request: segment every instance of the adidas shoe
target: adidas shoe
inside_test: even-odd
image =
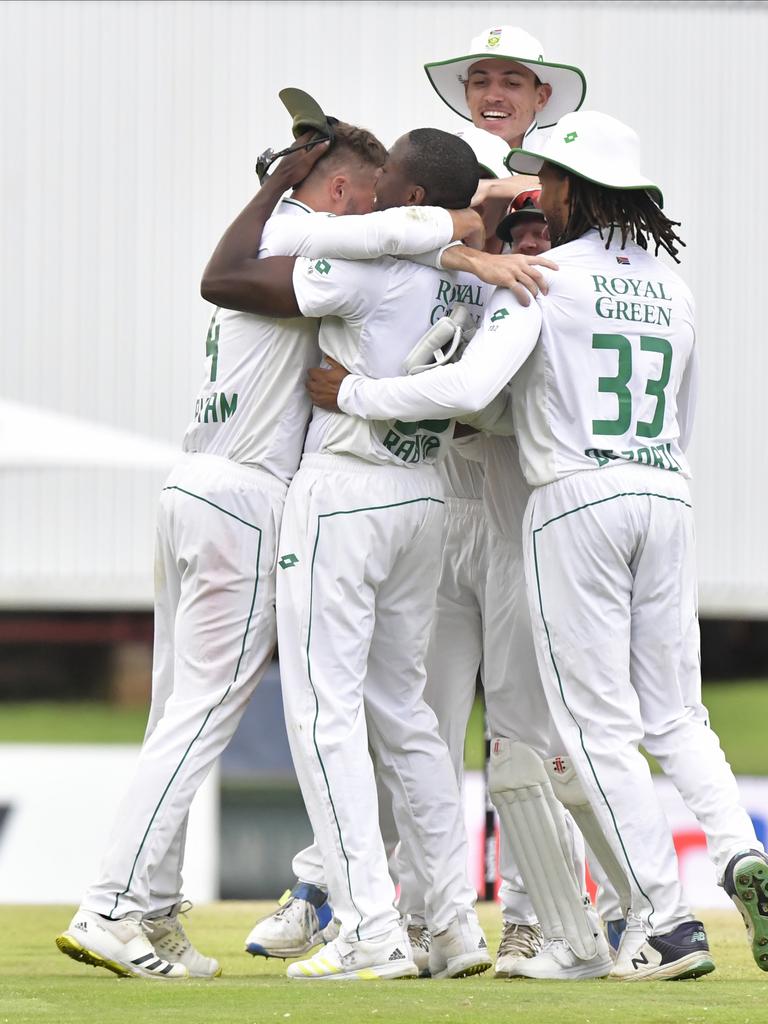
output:
[[[148,918],[143,921],[143,927],[156,953],[171,961],[183,964],[186,968],[190,977],[208,978],[221,976],[221,967],[216,959],[203,956],[191,943],[179,918],[179,914],[186,914],[193,906],[188,900],[175,905],[168,914],[157,918]]]
[[[768,971],[768,859],[764,853],[751,850],[733,856],[726,868],[723,885],[744,919],[753,956],[758,967],[764,971]]]
[[[255,956],[290,958],[301,956],[319,944],[331,941],[338,935],[338,924],[333,918],[332,910],[327,898],[327,893],[316,886],[306,883],[299,883],[295,888],[281,897],[279,909],[256,924],[245,940],[245,951]]]
[[[129,917],[112,921],[98,914],[80,909],[74,916],[67,930],[56,939],[56,944],[60,951],[74,959],[95,967],[103,967],[122,977],[134,976],[162,980],[180,980],[188,977],[188,969],[181,963],[171,962],[159,956],[150,942],[139,920]]]
[[[488,952],[486,940],[475,911],[471,909],[460,911],[446,930],[433,934],[429,960],[429,969],[432,978],[461,978],[482,973],[490,967],[492,962]]]
[[[494,973],[496,977],[505,978],[512,976],[510,972],[518,961],[533,958],[540,950],[542,946],[542,932],[537,923],[532,925],[504,922],[503,930],[497,955]]]
[[[410,923],[407,927],[407,935],[411,948],[412,958],[417,968],[419,977],[430,977],[429,962],[429,957],[431,945],[431,933],[424,924],[416,923]]]
[[[287,969],[288,979],[307,981],[320,980],[340,981],[347,980],[383,980],[418,976],[418,971],[411,954],[410,947],[401,927],[396,927],[383,940],[348,943],[339,938],[334,939],[308,959],[292,963]]]
[[[714,971],[715,965],[710,953],[704,927],[700,921],[686,921],[666,934],[647,937],[640,921],[631,921],[625,930],[610,977],[621,981],[694,979]]]

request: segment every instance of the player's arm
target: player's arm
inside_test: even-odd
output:
[[[465,413],[457,424],[457,430],[473,432],[479,431],[488,434],[504,436],[511,436],[515,433],[511,387],[506,386],[500,391],[485,408],[476,413]]]
[[[450,243],[466,239],[473,242],[483,235],[482,221],[474,210],[447,210],[436,207],[421,207],[412,206],[389,209],[364,215],[349,215],[341,217],[293,217],[280,228],[290,233],[290,252],[310,258],[372,259],[385,255],[408,256],[441,250]]]
[[[536,302],[526,307],[519,304],[510,292],[500,288],[494,295],[485,314],[483,327],[470,342],[461,360],[414,376],[373,380],[349,374],[342,368],[310,371],[308,389],[314,403],[324,408],[340,410],[365,419],[399,419],[410,421],[432,418],[450,418],[479,413],[497,396],[527,358],[537,341],[541,324],[541,312]]]
[[[522,305],[529,305],[530,295],[547,294],[546,280],[539,267],[557,270],[558,264],[542,256],[531,257],[520,254],[491,254],[467,244],[451,243],[441,249],[411,257],[413,261],[433,268],[468,272],[490,285],[510,289]]]
[[[227,229],[215,249],[205,269],[201,284],[202,297],[213,304],[225,308],[280,317],[297,315],[298,309],[290,286],[294,260],[289,257],[275,257],[280,262],[258,261],[257,257],[264,228],[278,201],[286,191],[303,181],[328,146],[325,142],[308,149],[298,149],[284,157],[256,194]],[[311,131],[297,140],[297,147],[305,144],[312,138]]]

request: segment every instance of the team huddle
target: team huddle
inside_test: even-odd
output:
[[[424,127],[408,131],[388,152],[369,131],[327,117],[310,96],[289,88],[280,95],[293,118],[294,146],[258,161],[262,187],[223,235],[203,274],[202,295],[216,306],[206,341],[206,376],[177,462],[162,491],[157,525],[153,696],[144,744],[96,877],[57,946],[71,958],[123,975],[166,980],[219,975],[219,963],[192,946],[180,919],[187,816],[193,797],[232,736],[278,644],[286,728],[315,843],[295,855],[292,891],[244,940],[247,953],[291,959],[286,975],[295,980],[462,978],[492,969],[501,978],[653,980],[695,978],[715,969],[704,929],[684,901],[673,842],[640,745],[655,757],[701,825],[721,883],[744,918],[755,963],[768,972],[768,863],[701,700],[693,519],[687,453],[698,389],[694,307],[690,290],[658,252],[676,259],[682,241],[664,210],[661,189],[641,171],[639,139],[625,123],[582,107],[587,84],[579,68],[545,60],[540,42],[518,27],[481,32],[465,55],[425,65],[431,85],[468,126],[457,135]],[[474,907],[461,798],[464,742],[479,670],[491,736],[488,787],[500,824],[502,938],[494,963]],[[593,908],[585,883],[586,856],[599,891]]]

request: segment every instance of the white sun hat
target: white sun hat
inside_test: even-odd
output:
[[[634,130],[611,116],[595,111],[576,111],[562,117],[545,141],[533,143],[535,148],[526,149],[520,148],[512,149],[506,159],[506,164],[511,173],[538,174],[544,162],[551,163],[589,181],[609,188],[633,190],[650,190],[657,193],[659,205],[663,205],[663,197],[659,186],[640,172],[640,141]]]
[[[470,124],[460,130],[456,134],[471,146],[481,170],[494,178],[505,178],[509,175],[504,161],[509,152],[509,145],[505,140],[489,132]]]
[[[543,82],[552,85],[552,94],[537,118],[540,128],[551,127],[566,113],[577,110],[583,102],[586,90],[586,81],[581,70],[573,66],[546,61],[541,43],[524,30],[513,26],[486,29],[471,41],[468,54],[442,61],[427,63],[424,68],[433,87],[444,102],[462,117],[472,120],[466,100],[464,84],[471,66],[478,61],[493,58],[514,61],[527,67]]]

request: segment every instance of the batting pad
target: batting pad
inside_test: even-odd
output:
[[[556,798],[542,759],[528,745],[505,738],[494,738],[491,743],[489,786],[491,798],[505,828],[545,938],[563,939],[579,959],[591,960],[598,952],[594,927],[589,919],[571,858],[568,833],[563,809]]]
[[[555,758],[548,758],[544,763],[555,795],[571,814],[589,847],[607,876],[616,893],[625,917],[631,902],[631,891],[627,875],[606,837],[593,810],[570,758],[562,755]]]

